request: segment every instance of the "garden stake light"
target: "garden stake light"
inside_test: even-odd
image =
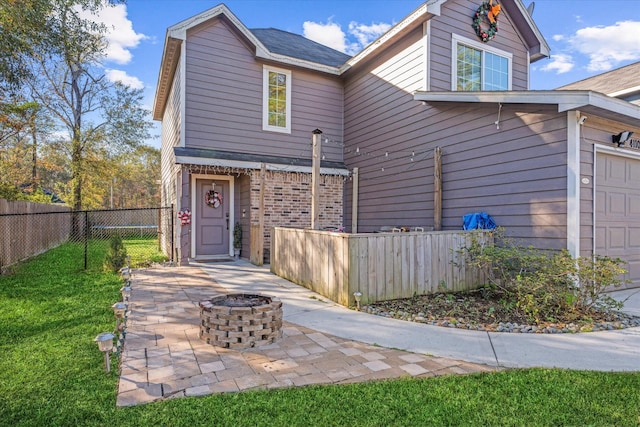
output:
[[[121,333],[124,328],[124,323],[125,313],[127,306],[124,302],[118,302],[113,304],[112,308],[114,312],[116,319],[116,330]]]
[[[357,310],[360,311],[360,304],[362,293],[358,291],[357,291],[353,293],[355,300],[356,300]]]
[[[121,292],[123,300],[123,302],[128,302],[131,295],[131,287],[127,285],[121,288]]]
[[[107,332],[105,332],[98,335],[94,340],[99,346],[99,350],[105,354],[105,368],[106,372],[110,372],[110,361],[109,354],[113,348],[113,342],[114,334]]]

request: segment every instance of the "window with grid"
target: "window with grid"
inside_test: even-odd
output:
[[[453,50],[456,54],[452,66],[454,79],[453,90],[458,91],[498,91],[511,90],[511,65],[512,55],[508,53],[489,48],[469,40],[454,37]]]
[[[279,69],[265,66],[263,70],[263,130],[290,133],[291,125],[291,71]]]

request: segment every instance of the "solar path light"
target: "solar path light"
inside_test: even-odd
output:
[[[99,350],[105,354],[105,368],[106,372],[110,372],[110,359],[109,354],[113,348],[113,342],[114,334],[107,332],[105,332],[98,335],[94,340],[98,345]]]
[[[121,333],[124,327],[124,321],[125,313],[127,306],[124,302],[118,302],[114,304],[113,304],[112,308],[114,312],[116,319],[116,330]]]
[[[353,293],[355,300],[356,300],[357,310],[360,311],[360,303],[362,295],[362,293],[358,291],[357,291]]]

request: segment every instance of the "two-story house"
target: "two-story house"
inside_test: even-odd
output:
[[[440,226],[444,229],[460,229],[462,215],[485,210],[513,237],[544,248],[567,248],[574,255],[597,253],[628,258],[631,278],[640,282],[640,196],[632,187],[640,167],[639,141],[615,142],[611,137],[626,131],[640,133],[640,106],[589,90],[529,91],[529,64],[549,56],[548,46],[521,0],[501,0],[496,24],[485,15],[491,5],[482,0],[429,0],[352,58],[293,34],[271,29],[248,30],[223,4],[168,28],[153,116],[162,121],[163,201],[193,211],[191,224],[179,228],[176,246],[180,261],[230,255],[232,224],[239,220],[248,236],[243,245],[245,257],[260,223],[264,226],[264,244],[268,246],[270,226],[310,226],[311,131],[322,129],[322,227],[357,225],[357,232],[375,232],[386,226]]]

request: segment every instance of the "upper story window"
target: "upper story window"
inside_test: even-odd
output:
[[[452,91],[495,91],[512,90],[512,54],[500,50],[454,34],[452,40],[452,50],[454,54],[452,60]]]
[[[263,130],[273,131],[287,133],[291,133],[291,71],[265,66],[263,68]]]

